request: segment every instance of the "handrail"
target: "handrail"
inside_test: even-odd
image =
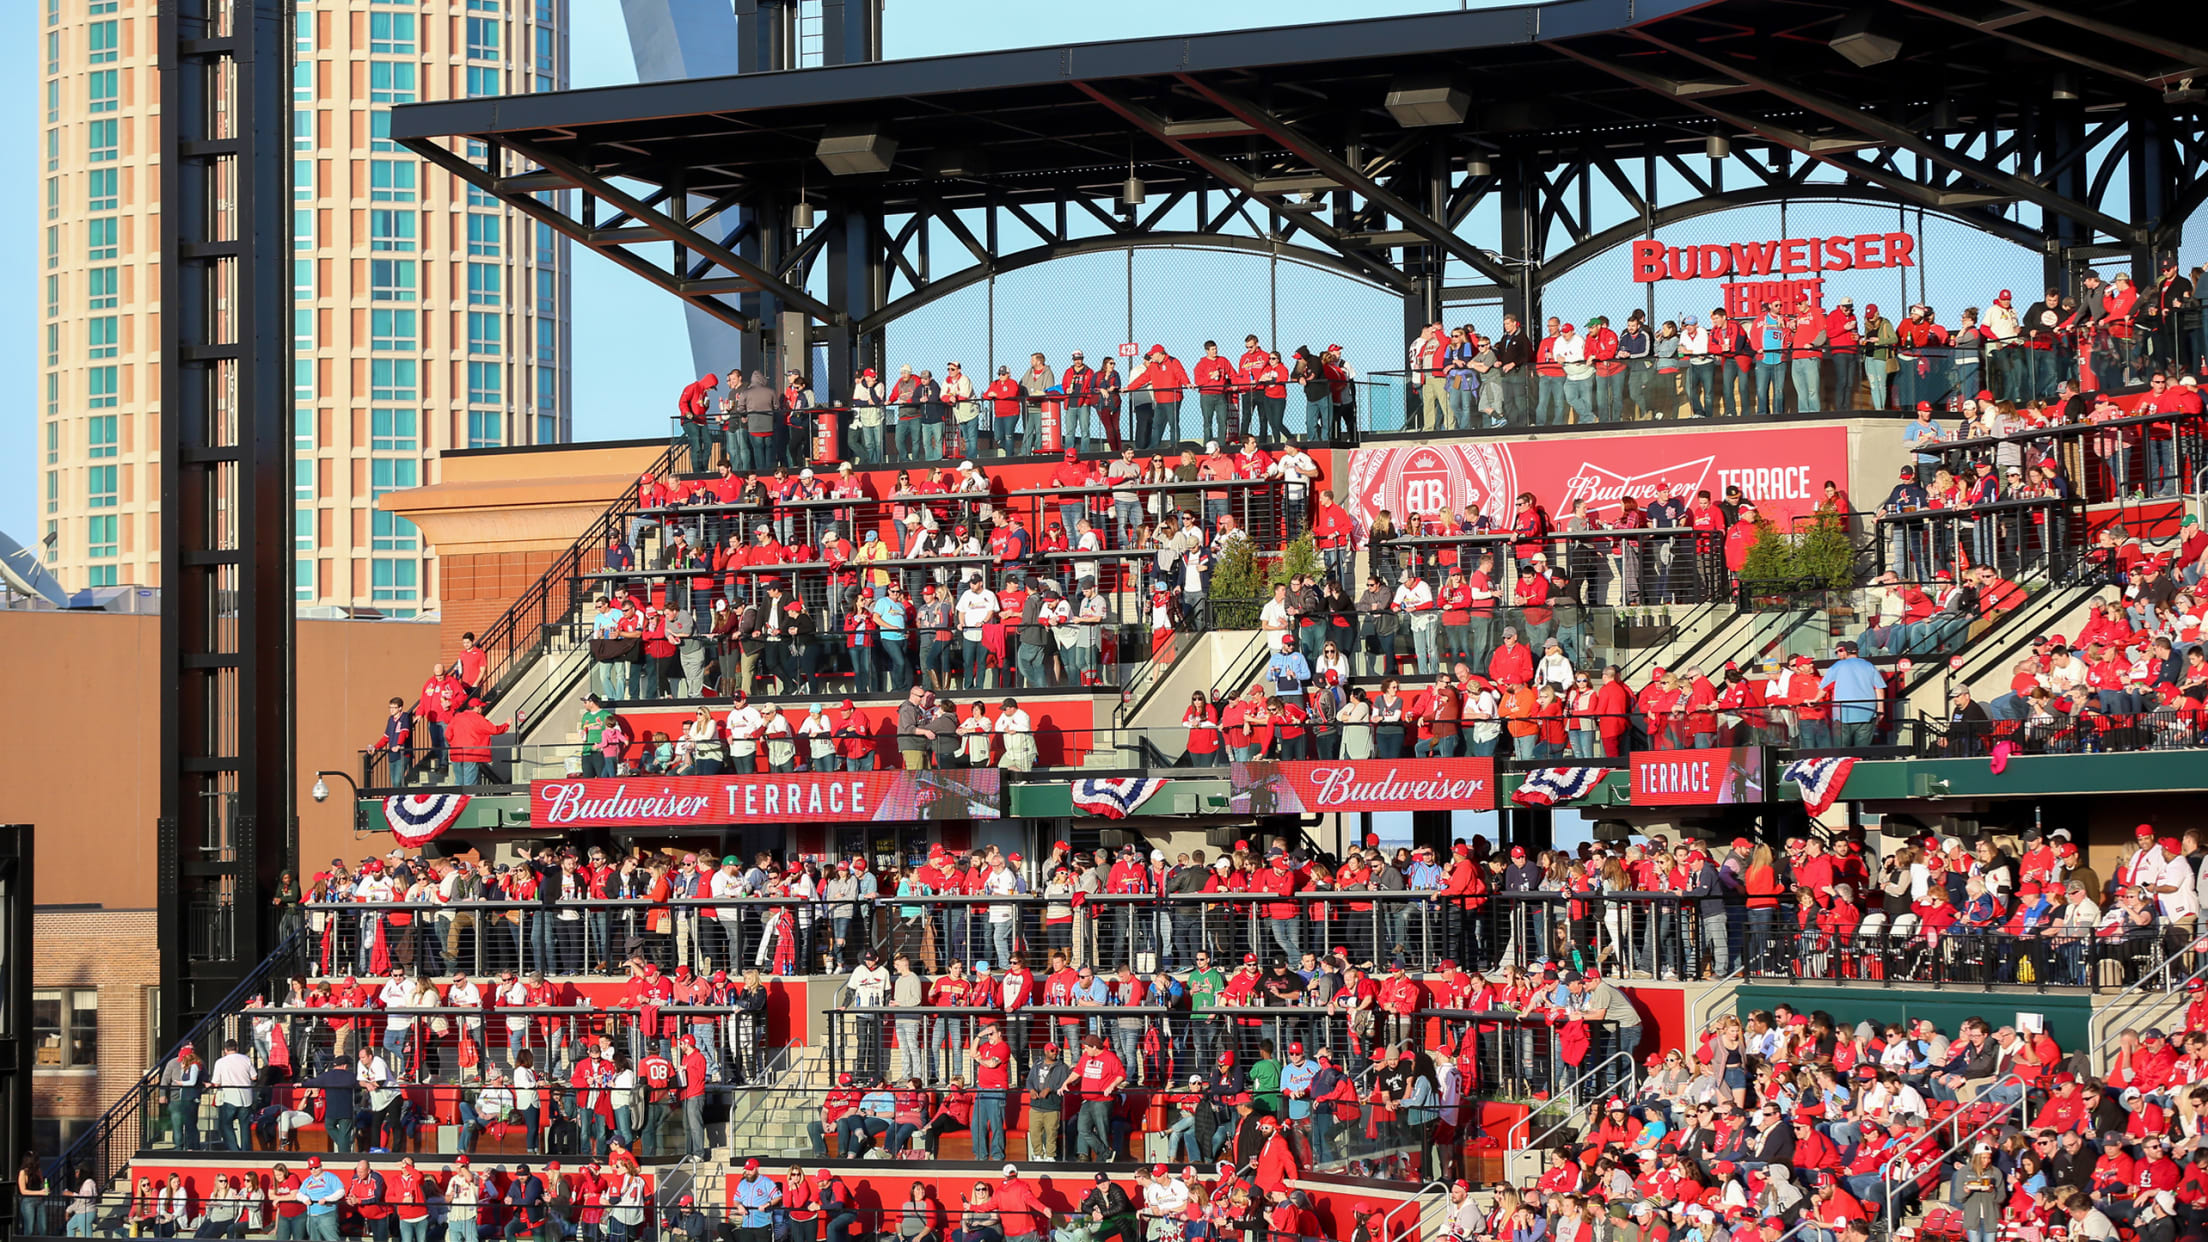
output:
[[[1881,1199],[1886,1235],[1891,1238],[1894,1225],[1894,1192],[1897,1186],[1921,1177],[1929,1170],[1945,1163],[1960,1150],[1993,1127],[2004,1125],[2012,1109],[2020,1114],[2029,1096],[2021,1090],[2016,1100],[2004,1106],[1946,1149],[1920,1162],[1915,1170],[1895,1182],[1895,1173],[1905,1167],[1902,1160],[1889,1161],[1881,1170]],[[1994,1087],[2013,1082],[2021,1086],[2029,1086],[2013,1071],[1980,1089],[1980,1095]],[[1959,1110],[1950,1116],[1960,1118],[1963,1113]],[[1926,1137],[1938,1131],[1936,1126]]]
[[[1378,1232],[1374,1235],[1379,1242],[1386,1242],[1393,1236],[1389,1231],[1389,1223],[1403,1208],[1414,1205],[1420,1205],[1423,1212],[1424,1198],[1429,1192],[1436,1190],[1448,1191],[1448,1183],[1436,1180],[1421,1186],[1402,1202],[1397,1204],[1381,1216]]]
[[[106,1147],[108,1138],[126,1124],[136,1124],[144,1110],[150,1092],[157,1090],[161,1073],[185,1046],[208,1042],[208,1035],[244,1008],[253,996],[266,990],[266,981],[307,951],[309,933],[303,924],[284,939],[222,999],[208,1009],[197,1022],[127,1088],[121,1096],[48,1166],[49,1182],[65,1179],[69,1170],[84,1161],[103,1184],[116,1172],[95,1159]]]
[[[2109,1030],[2124,1022],[2151,997],[2164,1000],[2181,993],[2194,982],[2208,976],[2208,957],[2185,978],[2158,992],[2146,992],[2145,985],[2155,972],[2144,972],[2141,977],[2111,997],[2106,1004],[2095,1006],[2089,1024],[2088,1051],[2097,1050],[2106,1042]],[[2199,940],[2189,940],[2186,945],[2174,951],[2156,967],[2156,971],[2165,970],[2180,957],[2194,950]]]
[[[1624,1094],[1629,1095],[1636,1091],[1639,1066],[1631,1051],[1621,1050],[1611,1054],[1568,1083],[1557,1088],[1551,1097],[1569,1101],[1578,1099],[1578,1088],[1615,1061],[1624,1060],[1626,1067],[1626,1088]],[[1539,1135],[1531,1137],[1522,1145],[1524,1149],[1539,1149],[1542,1143],[1568,1125],[1581,1110],[1573,1106]],[[1596,1101],[1593,1106],[1599,1108],[1600,1102]]]

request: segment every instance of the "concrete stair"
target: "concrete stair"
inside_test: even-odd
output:
[[[767,1089],[737,1092],[728,1124],[726,1143],[714,1152],[716,1166],[740,1165],[748,1158],[777,1161],[809,1159],[812,1146],[807,1124],[818,1119],[820,1103],[833,1084],[825,1046],[806,1046],[789,1049],[788,1065]]]

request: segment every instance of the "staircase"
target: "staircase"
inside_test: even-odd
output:
[[[2055,633],[2074,636],[2087,619],[2087,606],[2109,589],[2099,585],[2053,584],[2033,593],[2023,604],[1983,630],[1971,635],[1961,648],[1962,666],[1951,671],[1946,656],[1920,660],[1898,696],[1906,710],[1944,720],[1947,714],[1946,692],[1953,685],[1981,686],[1985,701],[2008,689],[2008,668],[2028,653],[2038,636]]]
[[[763,1160],[811,1160],[812,1142],[806,1125],[820,1118],[820,1102],[835,1085],[824,1044],[789,1047],[787,1066],[766,1089],[736,1092],[731,1107],[725,1144],[716,1148],[708,1167],[716,1180],[725,1167],[755,1157]]]

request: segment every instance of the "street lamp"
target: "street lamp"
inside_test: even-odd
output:
[[[337,770],[326,770],[315,773],[317,778],[310,792],[317,803],[326,801],[330,793],[329,786],[324,778],[333,776],[344,781],[351,788],[356,799],[360,796],[359,784],[348,774]]]

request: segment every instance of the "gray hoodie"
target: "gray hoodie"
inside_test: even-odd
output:
[[[746,414],[746,430],[751,436],[771,436],[779,396],[762,372],[754,370],[750,375],[744,387],[737,395],[737,408]]]

